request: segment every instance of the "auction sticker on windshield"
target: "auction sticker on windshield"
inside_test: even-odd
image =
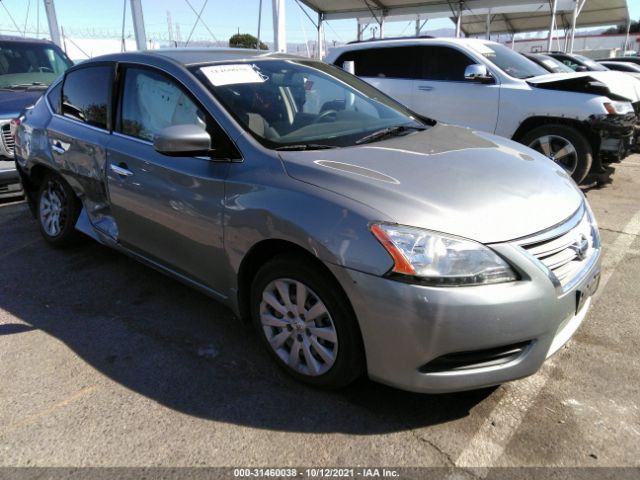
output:
[[[201,71],[213,86],[217,86],[252,83],[262,83],[267,79],[252,67],[252,65],[244,64],[230,64],[226,65],[218,65],[202,67]]]

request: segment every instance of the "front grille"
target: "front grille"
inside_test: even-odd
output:
[[[590,259],[599,247],[599,240],[597,231],[590,220],[588,213],[584,212],[576,225],[571,227],[572,221],[568,222],[567,229],[561,229],[550,237],[533,243],[521,243],[520,246],[546,266],[553,274],[563,288],[572,283],[589,263]]]
[[[11,157],[13,158],[15,145],[13,136],[11,135],[10,126],[9,124],[5,124],[0,127],[1,139],[5,152]]]

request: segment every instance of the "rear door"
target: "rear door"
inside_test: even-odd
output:
[[[106,147],[110,138],[109,130],[114,67],[114,63],[101,63],[75,69],[67,73],[61,87],[57,86],[50,94],[50,99],[55,98],[52,108],[54,112],[47,128],[47,139],[53,160],[60,172],[81,197],[86,211],[95,227],[108,234],[113,234],[113,223],[110,213],[104,179],[106,156]],[[57,88],[61,88],[61,93],[57,94]]]
[[[415,79],[420,69],[419,46],[399,46],[395,47],[383,47],[355,50],[342,54],[335,63],[342,68],[345,61],[354,61],[355,74],[404,105],[411,106],[412,96]]]
[[[204,109],[175,78],[156,70],[144,67],[121,65],[121,82],[115,131],[109,147],[107,176],[111,204],[118,229],[118,240],[122,245],[152,261],[218,292],[225,291],[226,273],[224,267],[223,222],[224,181],[228,171],[230,159],[238,156],[230,141]],[[171,156],[164,155],[153,149],[153,134],[166,127],[179,124],[195,124],[203,127],[211,134],[215,157]]]
[[[464,72],[466,67],[477,62],[462,51],[449,46],[420,46],[421,70],[414,85],[413,95],[410,106],[415,111],[421,114],[444,122],[461,125],[494,133],[498,118],[500,95],[500,86],[496,82],[490,83],[482,83],[464,80]]]

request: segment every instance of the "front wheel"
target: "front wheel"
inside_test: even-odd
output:
[[[265,264],[257,273],[251,289],[251,314],[254,325],[265,346],[280,367],[299,380],[310,385],[328,388],[344,387],[360,376],[364,369],[364,358],[359,330],[353,313],[344,294],[336,281],[318,267],[308,264],[303,257],[291,256],[280,256]]]
[[[60,176],[50,172],[43,180],[38,193],[37,210],[37,217],[41,233],[48,243],[57,247],[67,246],[77,241],[80,236],[75,229],[75,224],[80,212],[80,202],[71,188]]]
[[[574,128],[564,125],[550,124],[533,129],[522,138],[521,142],[546,156],[561,166],[573,179],[578,184],[584,180],[591,168],[593,159],[592,148],[584,135]]]

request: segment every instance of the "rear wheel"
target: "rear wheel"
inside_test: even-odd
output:
[[[251,314],[254,325],[265,346],[280,367],[302,382],[316,386],[328,388],[345,387],[364,372],[364,358],[359,330],[353,313],[344,294],[334,279],[317,267],[310,265],[301,256],[280,256],[265,264],[258,272],[253,282],[251,293]]]
[[[545,155],[563,168],[573,179],[578,184],[584,180],[591,168],[593,158],[592,149],[589,143],[582,133],[575,129],[566,125],[550,124],[533,129],[522,138],[521,142]]]
[[[75,229],[75,224],[80,212],[80,203],[70,186],[57,174],[50,173],[45,176],[42,182],[38,193],[37,216],[41,233],[47,242],[56,247],[64,247],[76,242],[81,235]]]

